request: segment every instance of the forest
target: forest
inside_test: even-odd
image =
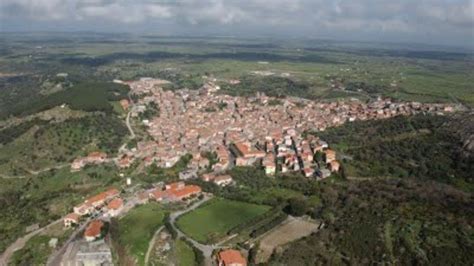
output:
[[[412,178],[427,180],[434,180],[454,185],[466,190],[472,191],[474,179],[474,157],[463,152],[463,141],[457,131],[469,125],[465,125],[457,127],[448,126],[456,120],[461,120],[472,115],[468,113],[455,116],[443,116],[421,115],[410,117],[402,116],[386,120],[349,123],[337,128],[330,129],[324,132],[313,133],[328,141],[344,156],[343,161],[346,167],[346,174],[355,177],[389,177]]]

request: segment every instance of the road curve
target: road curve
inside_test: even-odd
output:
[[[203,199],[184,210],[176,212],[170,214],[170,223],[173,228],[177,233],[177,238],[183,237],[191,243],[202,252],[205,258],[205,265],[209,266],[212,265],[212,258],[211,260],[212,253],[216,248],[220,247],[216,245],[208,245],[202,244],[196,241],[181,231],[175,224],[176,220],[182,215],[191,211],[197,208],[212,198],[212,196],[208,196],[206,195]]]
[[[19,238],[12,244],[8,247],[0,257],[0,266],[7,266],[10,259],[14,252],[24,247],[27,242],[33,237],[38,234],[42,232],[46,229],[63,221],[62,218],[51,223],[44,227],[38,229],[24,236]]]

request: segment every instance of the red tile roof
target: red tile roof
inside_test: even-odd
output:
[[[159,189],[156,189],[151,192],[153,198],[157,200],[161,199],[165,197],[167,193],[166,192]]]
[[[120,198],[116,198],[114,199],[108,203],[107,208],[110,209],[116,210],[122,207],[123,205],[123,200]]]
[[[113,188],[110,189],[106,191],[91,197],[85,201],[87,203],[85,204],[90,204],[99,203],[104,201],[108,198],[110,198],[119,195],[120,193],[117,189]]]
[[[104,225],[104,224],[102,221],[98,220],[93,220],[88,226],[85,231],[84,234],[85,237],[96,237],[100,236],[101,230]]]
[[[67,215],[63,218],[66,219],[74,220],[76,222],[78,222],[80,217],[78,214],[74,213],[71,213]]]
[[[184,182],[174,182],[176,183],[171,183],[167,185],[166,186],[167,190],[174,190],[182,188],[185,185]]]
[[[116,196],[120,194],[120,193],[117,189],[113,188],[111,188],[105,192],[109,197]]]
[[[97,159],[104,158],[104,160],[107,156],[107,154],[102,152],[91,152],[88,156],[88,158],[92,158]]]
[[[219,262],[223,264],[224,265],[247,265],[247,261],[246,260],[241,254],[238,250],[229,249],[224,251],[219,252],[218,256]]]
[[[199,186],[193,185],[189,185],[177,190],[170,189],[172,190],[169,191],[170,195],[171,195],[177,198],[184,198],[201,192],[201,188]]]

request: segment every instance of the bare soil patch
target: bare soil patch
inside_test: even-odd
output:
[[[296,240],[309,235],[312,233],[317,231],[319,226],[319,222],[303,218],[297,218],[289,216],[282,224],[275,228],[270,231],[261,238],[260,243],[259,250],[257,256],[257,263],[264,263],[269,259],[275,248],[279,247]]]

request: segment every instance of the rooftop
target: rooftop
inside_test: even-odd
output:
[[[85,231],[84,234],[85,237],[96,237],[100,236],[102,228],[104,225],[104,223],[100,220],[92,220],[94,221],[90,222]]]

